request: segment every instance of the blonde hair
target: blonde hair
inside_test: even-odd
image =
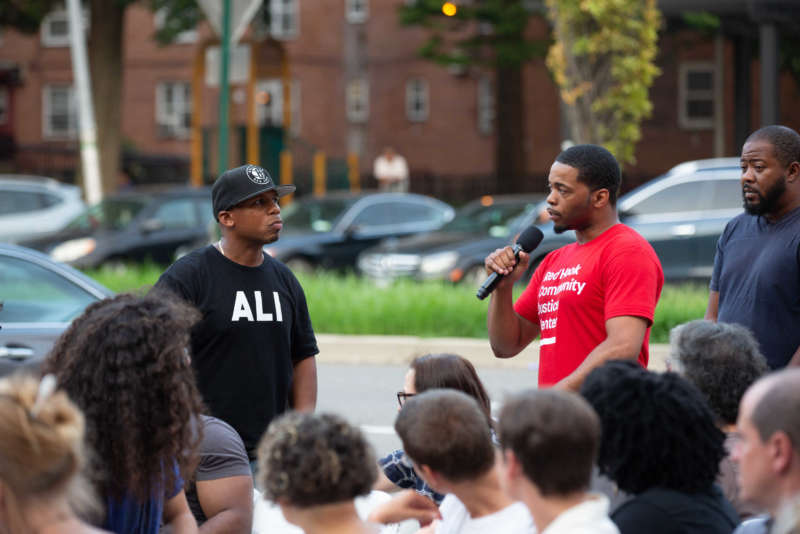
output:
[[[69,484],[84,465],[83,448],[84,426],[83,415],[62,390],[53,392],[48,386],[48,380],[40,381],[30,376],[15,375],[0,380],[0,478],[20,502],[35,498],[46,498],[67,492]]]

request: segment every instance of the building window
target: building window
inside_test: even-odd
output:
[[[346,18],[349,23],[364,23],[368,17],[368,0],[346,0]]]
[[[7,125],[9,118],[8,119],[9,102],[9,92],[8,88],[4,87],[0,87],[0,125]]]
[[[41,27],[41,36],[42,44],[47,47],[64,47],[69,46],[69,38],[70,34],[69,27],[69,19],[67,10],[62,7],[49,12],[42,20]],[[89,20],[88,11],[83,9],[83,28],[85,33],[89,27]]]
[[[369,115],[369,88],[367,80],[363,79],[354,79],[348,83],[346,91],[346,114],[349,121],[356,123],[366,122]]]
[[[283,81],[279,78],[269,78],[256,82],[257,125],[262,126],[277,126],[282,127],[284,123],[284,100]],[[301,96],[299,80],[292,80],[290,86],[290,98],[291,118],[290,133],[296,137],[300,135],[300,100]]]
[[[43,87],[43,138],[63,138],[72,139],[77,137],[77,106],[74,91],[71,86],[59,86],[54,85]]]
[[[406,86],[406,115],[409,121],[416,122],[422,122],[428,120],[429,110],[429,91],[427,82],[423,79],[419,78],[414,78],[407,81]]]
[[[277,39],[287,39],[297,37],[299,30],[299,11],[298,0],[269,0],[270,18],[270,32],[273,37]]]
[[[492,85],[492,81],[489,77],[484,75],[479,78],[477,92],[477,124],[479,133],[486,135],[492,134],[493,129],[493,125],[495,117],[495,104],[494,93]]]
[[[190,135],[191,121],[191,85],[187,82],[161,82],[156,87],[156,122],[159,137],[186,138]]]
[[[197,42],[197,38],[198,34],[196,29],[191,29],[182,31],[176,34],[171,42],[173,44],[188,44]],[[163,29],[167,21],[166,17],[167,13],[166,9],[162,8],[157,10],[154,14],[154,24],[157,31],[159,31]]]
[[[680,64],[679,79],[678,104],[679,108],[679,124],[682,128],[691,129],[709,129],[714,127],[714,91],[715,75],[713,63],[692,62]]]

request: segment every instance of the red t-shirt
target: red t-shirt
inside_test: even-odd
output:
[[[560,248],[547,255],[535,272],[529,284],[514,306],[516,312],[529,321],[539,324],[541,333],[538,383],[541,387],[553,385],[573,372],[593,349],[606,339],[605,321],[616,316],[638,316],[648,320],[648,326],[638,359],[642,366],[647,367],[649,336],[655,309],[663,284],[663,274],[660,262],[651,245],[635,231],[622,224],[617,224],[585,244],[574,243]]]

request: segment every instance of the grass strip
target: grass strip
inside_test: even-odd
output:
[[[442,282],[417,282],[410,280],[399,280],[385,287],[380,287],[370,281],[351,274],[345,275],[321,272],[316,274],[298,276],[305,291],[312,320],[316,332],[323,333],[365,335],[410,335],[424,337],[462,337],[487,338],[486,315],[489,300],[479,301],[475,296],[476,288]],[[666,285],[655,312],[655,318],[651,334],[651,343],[668,343],[670,329],[680,323],[703,317],[708,295],[707,286],[695,284]],[[119,266],[86,271],[88,275],[115,292],[134,291],[145,291],[156,282],[164,267],[154,264]]]

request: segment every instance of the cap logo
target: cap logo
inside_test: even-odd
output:
[[[262,185],[266,185],[270,183],[270,179],[262,168],[252,165],[248,165],[246,169],[246,173],[249,179],[254,183]]]

